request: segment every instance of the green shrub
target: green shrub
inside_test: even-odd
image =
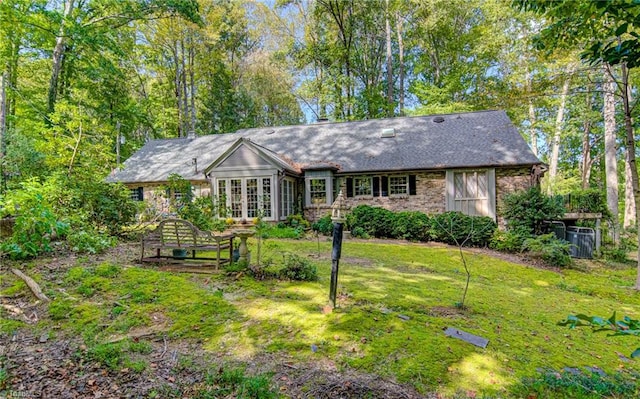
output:
[[[585,190],[580,190],[572,192],[568,197],[568,204],[570,212],[598,213],[602,214],[604,218],[608,219],[612,216],[606,203],[606,198],[601,190],[593,189],[587,189]]]
[[[310,222],[305,219],[303,215],[299,214],[290,214],[292,215],[288,215],[285,221],[285,225],[289,226],[289,227],[306,229],[310,228]]]
[[[105,234],[101,234],[96,231],[89,231],[82,229],[84,230],[74,231],[67,235],[67,242],[70,248],[73,252],[94,254],[102,252],[107,249],[116,245],[118,240],[114,237],[109,236]]]
[[[490,240],[489,247],[498,251],[514,253],[522,251],[522,248],[524,241],[529,236],[525,233],[516,231],[504,231],[496,229],[493,235]]]
[[[394,213],[386,209],[377,207],[373,207],[366,205],[359,205],[352,210],[352,212],[347,215],[347,225],[353,233],[354,230],[360,228],[369,236],[380,238],[393,238],[393,229],[395,218]]]
[[[620,263],[624,263],[629,260],[628,255],[628,251],[623,247],[607,247],[601,249],[602,257],[607,260]]]
[[[572,398],[591,399],[612,398],[626,398],[637,397],[640,393],[639,374],[630,372],[616,372],[610,375],[586,370],[568,369],[560,372],[552,370],[543,370],[537,376],[523,378],[517,386],[513,388],[511,393],[518,397],[539,398]]]
[[[308,260],[296,254],[292,254],[285,258],[284,266],[279,273],[280,278],[298,281],[316,281],[318,278],[317,271],[317,267]]]
[[[424,213],[417,211],[402,211],[395,214],[392,235],[394,238],[405,239],[411,241],[429,241],[429,231],[432,223],[430,218]]]
[[[30,180],[23,183],[21,189],[14,190],[5,197],[1,205],[1,215],[16,215],[12,236],[7,240],[3,242],[1,248],[3,253],[7,253],[11,257],[15,259],[24,259],[34,257],[52,250],[51,243],[54,238],[62,238],[67,232],[69,227],[67,222],[58,219],[53,210],[52,206],[45,198],[43,194],[43,186],[36,180]]]
[[[364,230],[364,228],[357,226],[359,227],[354,227],[351,231],[351,236],[356,238],[369,239],[370,237],[368,233]]]
[[[507,221],[507,229],[514,231],[523,231],[530,235],[539,235],[544,233],[544,222],[550,220],[555,220],[562,217],[565,211],[563,201],[561,197],[550,197],[543,194],[538,187],[533,187],[528,190],[510,194],[505,196],[502,209],[502,214]]]
[[[135,217],[138,210],[138,205],[135,201],[131,200],[129,190],[124,185],[107,183],[98,180],[82,181],[70,182],[70,188],[73,192],[76,200],[73,209],[84,209],[89,219],[85,219],[99,231],[104,231],[109,235],[113,236],[120,235],[125,227],[129,225],[135,221]]]
[[[114,236],[122,234],[124,228],[135,221],[135,217],[142,205],[130,199],[130,190],[120,184],[105,183],[92,177],[70,177],[65,174],[54,174],[42,184],[42,193],[49,202],[54,205],[54,213],[60,218],[69,220],[73,229],[91,227],[96,230]]]
[[[213,204],[209,198],[205,197],[199,197],[190,202],[188,202],[181,204],[177,211],[178,216],[183,219],[189,221],[196,227],[201,230],[207,231],[211,231],[215,229],[219,230],[220,228],[219,223],[214,223]]]
[[[331,215],[325,215],[316,222],[312,224],[312,229],[319,233],[327,236],[331,236],[333,232],[333,222],[331,219]]]
[[[479,216],[469,216],[461,213],[452,211],[433,216],[430,234],[433,240],[453,245],[487,246],[497,227],[496,223],[489,217]]]
[[[540,257],[543,261],[552,266],[565,267],[570,266],[572,262],[570,255],[569,256],[571,244],[563,240],[558,239],[553,233],[550,233],[526,239],[523,244],[523,250],[529,251],[533,256]]]

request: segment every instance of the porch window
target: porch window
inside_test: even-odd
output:
[[[294,213],[294,182],[290,180],[286,179],[282,181],[281,187],[280,206],[280,215],[281,219],[285,219],[288,216]]]
[[[219,203],[219,208],[221,215],[229,211],[232,218],[239,219],[251,219],[261,216],[267,219],[273,218],[272,191],[272,177],[245,177],[247,178],[227,179],[217,179],[217,191]]]
[[[231,209],[231,217],[236,218],[243,218],[242,199],[242,179],[229,179],[230,193],[229,197],[230,201],[229,206]]]
[[[217,196],[218,194],[217,202],[218,216],[222,218],[227,216],[227,180],[218,180],[218,187]]]
[[[495,170],[491,169],[489,170],[453,171],[447,171],[447,210],[454,211],[459,211],[465,214],[473,216],[487,216],[495,218]]]
[[[271,178],[262,178],[262,195],[259,201],[262,211],[262,217],[267,218],[272,218],[271,197]]]
[[[246,179],[247,204],[247,218],[254,218],[259,216],[259,206],[258,183],[258,179]]]

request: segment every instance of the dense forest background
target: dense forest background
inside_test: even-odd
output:
[[[537,155],[549,165],[544,189],[559,194],[592,187],[605,193],[615,220],[625,227],[635,224],[633,180],[638,178],[635,160],[638,33],[640,7],[631,2],[460,0],[278,0],[274,1],[132,0],[4,0],[0,2],[0,41],[2,164],[2,190],[10,189],[34,177],[44,179],[55,173],[101,179],[150,139],[225,133],[248,127],[309,123],[324,117],[336,121],[504,108]]]

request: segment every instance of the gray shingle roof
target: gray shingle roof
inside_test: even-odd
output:
[[[504,111],[474,112],[433,116],[403,117],[350,122],[244,129],[235,133],[203,136],[193,139],[170,139],[150,141],[124,163],[124,168],[113,173],[107,180],[131,183],[164,182],[171,173],[178,173],[186,179],[199,180],[204,178],[202,171],[216,160],[240,138],[245,138],[301,166],[319,164],[339,165],[339,173],[412,170],[429,170],[450,168],[533,165],[541,163],[532,152]],[[381,137],[383,129],[394,129],[395,137]],[[198,173],[193,162],[193,158],[197,159]]]

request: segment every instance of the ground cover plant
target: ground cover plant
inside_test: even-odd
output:
[[[627,357],[638,345],[634,340],[593,334],[587,329],[572,330],[556,325],[570,314],[611,314],[614,310],[637,319],[640,301],[633,287],[633,268],[605,268],[595,263],[585,263],[583,270],[540,269],[504,261],[477,250],[466,253],[466,260],[473,271],[465,310],[454,307],[465,286],[465,274],[457,248],[438,244],[415,244],[391,242],[346,241],[343,247],[336,309],[327,308],[330,271],[330,241],[322,239],[320,255],[316,240],[268,240],[262,243],[263,256],[277,266],[296,256],[317,267],[317,280],[304,282],[273,278],[257,281],[247,273],[203,275],[177,274],[137,267],[129,258],[92,262],[90,257],[80,257],[67,266],[51,269],[42,259],[22,267],[36,279],[53,302],[38,310],[38,321],[19,320],[3,308],[0,321],[1,341],[7,344],[15,331],[28,331],[53,341],[78,339],[76,364],[91,364],[108,375],[150,380],[156,378],[161,361],[173,361],[157,385],[142,391],[143,397],[215,396],[218,388],[240,395],[254,385],[267,397],[276,391],[284,397],[318,391],[318,385],[311,386],[308,369],[322,364],[324,374],[346,375],[355,372],[374,377],[365,381],[391,381],[425,396],[438,393],[445,397],[528,397],[590,397],[572,389],[588,380],[615,398],[616,390],[636,395],[636,361]],[[0,296],[29,300],[29,289],[11,274],[1,274]],[[490,340],[485,350],[442,334],[445,327],[455,327]],[[16,354],[11,351],[1,363],[5,390],[17,385]],[[347,389],[364,388],[352,382],[346,386],[327,376],[320,380],[345,390],[341,397],[349,397]],[[585,377],[554,379],[549,375],[567,375],[565,369],[578,370]],[[609,377],[599,382],[585,367],[596,367]],[[214,357],[205,367],[185,353]],[[173,346],[189,344],[189,350],[173,356]],[[186,383],[198,375],[202,377],[190,385]],[[622,378],[627,386],[615,383]],[[250,241],[255,251],[255,238]]]

